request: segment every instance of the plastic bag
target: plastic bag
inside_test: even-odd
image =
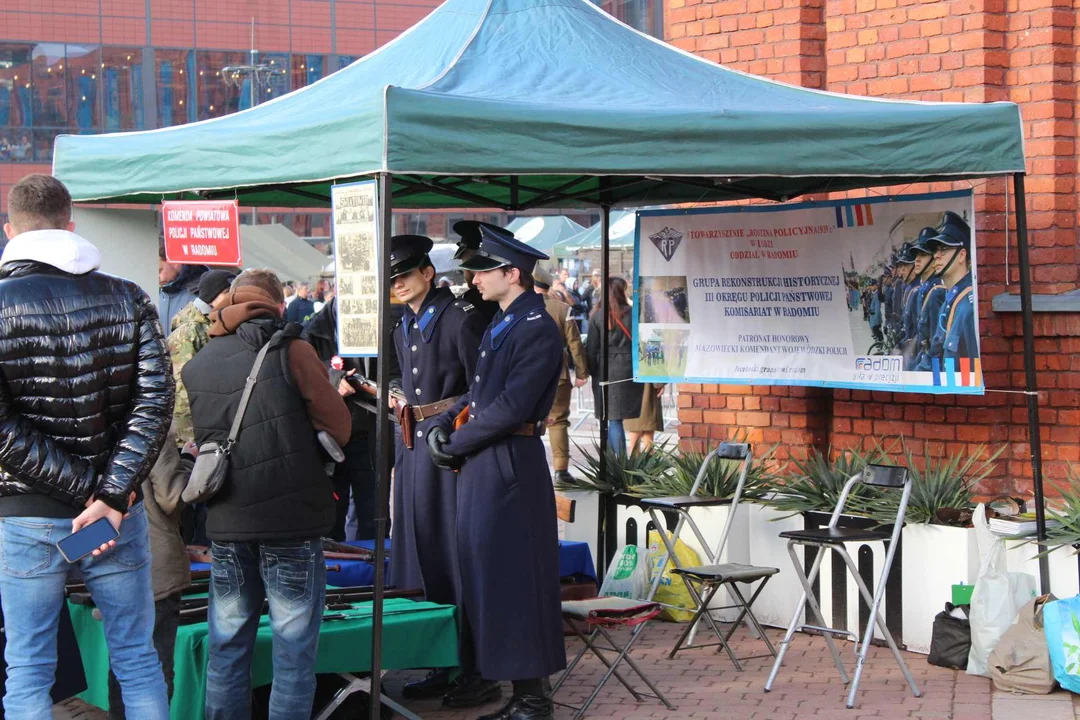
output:
[[[1076,597],[1048,602],[1043,607],[1043,626],[1054,677],[1063,688],[1074,693],[1080,693],[1080,595]]]
[[[648,581],[649,571],[644,549],[634,545],[628,545],[621,548],[616,555],[615,562],[611,563],[606,574],[599,593],[601,597],[615,597],[637,599],[644,599],[648,592],[649,585]]]
[[[970,615],[972,641],[967,670],[968,674],[989,677],[989,656],[1005,632],[1011,627],[1021,608],[1036,596],[1036,584],[1034,576],[1024,573],[1008,572],[1005,542],[990,531],[985,511],[985,505],[980,504],[976,509],[972,519],[980,558],[980,567],[972,596]]]
[[[927,662],[932,665],[953,669],[966,670],[971,644],[971,629],[970,622],[966,615],[970,606],[958,606],[966,613],[963,619],[952,616],[955,606],[951,603],[946,603],[945,610],[936,616],[933,623],[932,637]]]
[[[668,562],[659,583],[654,600],[666,606],[659,618],[675,622],[689,622],[693,617],[696,607],[692,598],[682,578],[673,572],[676,566],[674,562]],[[650,577],[654,580],[667,554],[666,546],[655,530],[648,534]],[[698,554],[680,539],[675,544],[675,553],[681,568],[701,566]],[[687,609],[682,610],[674,609],[670,606]],[[668,538],[672,537],[672,533],[668,532]]]
[[[1016,623],[1008,629],[990,655],[990,670],[993,683],[998,689],[1009,692],[1025,694],[1048,694],[1053,691],[1055,684],[1047,642],[1043,629],[1043,613],[1044,603],[1055,600],[1051,594],[1028,602],[1019,612]]]

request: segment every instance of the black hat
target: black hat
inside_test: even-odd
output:
[[[896,256],[896,262],[900,264],[909,265],[914,263],[914,254],[912,250],[912,243],[904,243],[900,249]]]
[[[959,215],[951,211],[945,211],[942,220],[936,229],[938,234],[930,240],[928,244],[931,248],[946,247],[970,249],[971,235],[969,224]]]
[[[512,238],[515,234],[511,231],[493,224],[474,220],[462,220],[455,223],[452,228],[460,237],[457,250],[452,259],[460,259],[467,250],[475,250],[479,248],[482,239],[480,228],[485,227],[491,230],[500,232]]]
[[[930,242],[938,233],[937,229],[932,227],[924,227],[920,232],[911,249],[913,253],[933,254],[934,249]]]
[[[391,279],[420,267],[426,259],[430,262],[428,255],[434,244],[430,238],[420,235],[405,234],[392,236],[390,244]]]
[[[539,265],[533,270],[532,275],[535,286],[545,290],[550,289],[553,283],[553,278],[551,272]]]
[[[474,256],[460,264],[463,269],[475,271],[485,271],[507,266],[519,268],[524,274],[531,274],[538,260],[548,260],[549,256],[517,240],[507,231],[483,224],[480,229],[482,238],[481,243]]]
[[[213,301],[223,292],[229,289],[235,276],[233,272],[222,270],[209,270],[200,277],[198,288],[198,299],[207,305],[212,305]]]

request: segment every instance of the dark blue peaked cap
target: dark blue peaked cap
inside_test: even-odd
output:
[[[947,210],[937,228],[937,235],[929,241],[931,246],[935,248],[940,247],[965,248],[970,250],[971,238],[970,226],[959,214]]]
[[[433,246],[433,242],[430,238],[420,235],[404,234],[391,237],[390,248],[391,278],[401,275],[419,267],[427,257]]]
[[[935,247],[931,244],[931,240],[938,235],[938,230],[933,227],[924,227],[920,232],[912,247],[912,251],[916,253],[929,254],[933,254]]]
[[[477,271],[485,271],[507,266],[519,268],[524,274],[531,274],[538,260],[548,260],[549,256],[516,239],[506,231],[486,225],[480,225],[481,241],[475,255],[461,264],[462,269]]]

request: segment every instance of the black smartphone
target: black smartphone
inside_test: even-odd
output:
[[[119,537],[119,533],[107,518],[102,518],[57,542],[56,546],[66,560],[70,563],[76,562],[104,544]]]

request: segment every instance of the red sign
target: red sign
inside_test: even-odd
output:
[[[162,203],[162,210],[166,255],[169,263],[229,266],[241,266],[239,211],[237,201],[228,201],[167,201]]]

